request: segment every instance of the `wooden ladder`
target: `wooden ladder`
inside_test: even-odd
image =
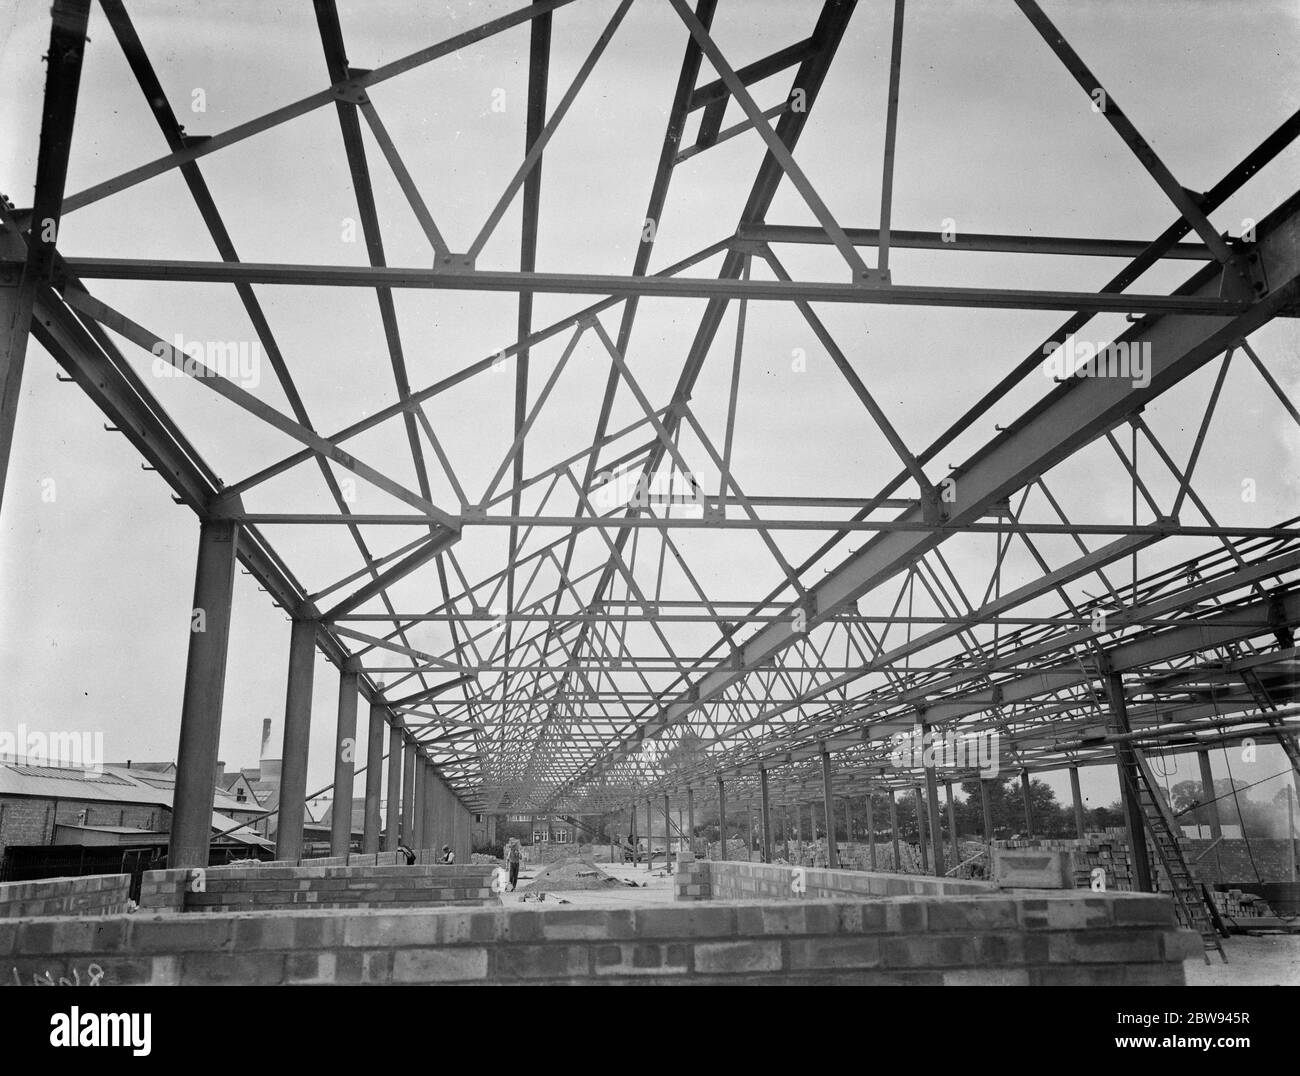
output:
[[[1132,765],[1121,767],[1125,779],[1142,810],[1145,826],[1174,899],[1176,911],[1181,922],[1202,935],[1206,962],[1210,962],[1210,951],[1217,951],[1226,964],[1227,956],[1222,947],[1215,921],[1218,917],[1209,895],[1197,879],[1188,860],[1176,821],[1158,786],[1143,752],[1136,748],[1131,748]]]

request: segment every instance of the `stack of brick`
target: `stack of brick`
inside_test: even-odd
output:
[[[712,899],[711,878],[708,861],[690,860],[678,863],[675,879],[675,894],[677,900],[705,900]]]
[[[1134,891],[1132,863],[1126,835],[1122,829],[1110,828],[1103,831],[1087,833],[1083,839],[1023,839],[993,841],[994,848],[1025,849],[1029,848],[1065,850],[1071,852],[1071,867],[1076,888],[1090,888],[1093,869],[1100,868],[1104,869],[1107,890]],[[1157,866],[1152,859],[1153,869]]]
[[[1260,896],[1237,888],[1225,890],[1210,890],[1211,897],[1221,915],[1232,919],[1253,918],[1273,915],[1272,910]]]
[[[747,862],[754,858],[760,857],[760,853],[752,852],[745,840],[737,838],[729,838],[727,841],[725,854],[723,854],[720,842],[709,842],[708,847],[708,855],[709,859],[741,862]]]

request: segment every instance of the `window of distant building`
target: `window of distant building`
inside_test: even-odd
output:
[[[562,830],[556,830],[553,835],[553,840],[557,843],[568,843],[568,835],[566,831]]]
[[[246,794],[244,789],[242,788],[236,790],[236,800],[241,803],[246,802]]]

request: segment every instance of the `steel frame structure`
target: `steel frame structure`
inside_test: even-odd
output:
[[[558,103],[550,88],[552,26],[574,0],[539,1],[370,71],[350,66],[334,0],[314,2],[329,84],[316,93],[211,137],[185,134],[122,0],[102,0],[102,12],[170,149],[166,155],[73,194],[63,191],[79,65],[51,63],[35,196],[30,209],[5,203],[1,292],[12,327],[3,356],[0,466],[7,458],[28,330],[202,522],[236,534],[238,560],[391,726],[473,811],[551,814],[609,811],[641,798],[718,787],[720,799],[787,802],[918,787],[928,774],[890,763],[891,734],[914,727],[1000,733],[1000,765],[1024,773],[1114,761],[1100,684],[1122,675],[1132,736],[1153,750],[1186,750],[1249,736],[1295,733],[1300,528],[1292,518],[1264,528],[1214,519],[1194,480],[1231,362],[1251,371],[1259,397],[1300,418],[1250,334],[1300,309],[1300,195],[1267,210],[1252,237],[1225,237],[1207,218],[1300,135],[1299,112],[1202,194],[1181,186],[1110,95],[1103,117],[1173,204],[1173,222],[1153,240],[970,233],[954,237],[892,227],[894,149],[906,27],[904,0],[895,0],[878,226],[841,227],[795,156],[856,5],[835,0],[809,8],[805,36],[761,59],[735,67],[714,40],[717,0],[664,0],[678,16],[682,61],[644,216],[648,226],[626,276],[538,271],[537,246],[547,148],[629,11],[623,0]],[[1040,368],[1041,342],[926,446],[906,443],[856,363],[814,309],[819,303],[1067,311],[1059,341],[1110,311],[1129,315],[1121,343],[1150,346],[1154,368],[1145,388],[1114,379],[1067,376],[958,466],[939,469],[944,451]],[[452,251],[368,90],[512,28],[529,33],[526,134],[518,169],[470,248]],[[748,303],[773,304],[812,333],[898,461],[849,497],[742,490],[731,465]],[[195,380],[302,446],[255,473],[224,482],[135,372],[120,340],[186,366],[153,316],[116,310],[93,292],[97,280],[194,281],[233,286],[290,406],[287,413],[207,368]],[[329,105],[335,110],[368,254],[365,267],[241,262],[201,167],[207,156]],[[255,290],[283,285],[373,290],[392,376],[392,402],[328,435],[317,430]],[[77,256],[41,239],[42,225],[174,170],[180,173],[220,258],[201,262]],[[410,382],[394,290],[504,291],[519,297],[516,338],[426,386]],[[760,139],[766,148],[734,230],[686,259],[651,273],[655,225],[669,213],[677,167],[733,138]],[[889,253],[898,249],[1124,259],[1124,268],[1096,291],[955,287],[901,281]],[[507,363],[515,368],[513,422],[495,478],[481,494],[463,488],[427,408],[432,400]],[[602,402],[587,448],[560,460],[533,431],[580,340],[609,357]],[[705,300],[671,395],[655,399],[634,370],[629,347],[642,300]],[[688,534],[736,530],[761,542],[770,574],[749,593],[714,589],[692,569]],[[304,531],[344,526],[355,548],[355,571],[310,591],[265,533],[286,525]],[[1133,494],[1131,520],[1068,518],[1053,490],[1100,451]],[[430,266],[388,266],[371,169],[388,168],[430,244]],[[1151,405],[1204,367],[1215,372],[1189,460],[1174,459]],[[729,310],[737,317],[725,427],[709,430],[692,395]],[[336,508],[322,513],[247,510],[268,481],[289,474],[323,482]],[[390,465],[353,456],[346,443],[386,423],[402,426],[414,488]],[[1085,93],[1102,85],[1033,0],[1016,3]],[[482,249],[517,196],[523,200],[518,268],[480,268]],[[508,555],[494,573],[469,579],[457,550],[494,527],[508,529]],[[342,491],[342,476],[368,482],[404,505],[402,513],[355,512]],[[1128,290],[1152,265],[1195,262],[1184,284],[1165,295]],[[54,42],[80,50],[87,4],[56,0]],[[769,223],[768,210],[781,183],[795,188],[816,225]],[[776,252],[786,246],[828,257],[830,279],[795,279]],[[533,317],[534,294],[600,297],[543,327]],[[991,545],[991,569],[978,579],[944,552]],[[440,597],[430,608],[406,608],[391,592],[412,578]],[[437,653],[411,645],[413,628],[443,623],[452,642]],[[781,547],[783,535],[818,531],[816,553],[798,560]],[[1003,591],[1003,568],[1015,557],[1034,565],[1034,578]],[[430,451],[460,503],[434,503]],[[616,393],[635,399],[638,419],[613,429]],[[1045,536],[1069,538],[1075,554],[1050,558],[1039,548]],[[611,504],[600,495],[617,476],[636,490]],[[540,347],[567,341],[554,364],[539,362]],[[715,491],[695,480],[702,470],[722,476]],[[399,536],[374,548],[376,527]]]

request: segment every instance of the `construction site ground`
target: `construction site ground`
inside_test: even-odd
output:
[[[1235,935],[1221,942],[1230,962],[1225,963],[1212,952],[1208,966],[1200,956],[1185,961],[1186,983],[1190,986],[1300,986],[1300,935],[1270,934],[1258,936]]]
[[[543,904],[549,905],[562,900],[576,907],[605,908],[631,907],[672,903],[674,899],[674,880],[672,875],[666,873],[661,865],[649,871],[643,864],[639,866],[602,863],[600,869],[622,881],[635,881],[638,886],[598,890],[581,890],[547,893]],[[539,865],[531,864],[521,869],[517,891],[500,893],[497,898],[506,906],[517,906],[525,895],[525,886],[534,880],[541,869]]]

